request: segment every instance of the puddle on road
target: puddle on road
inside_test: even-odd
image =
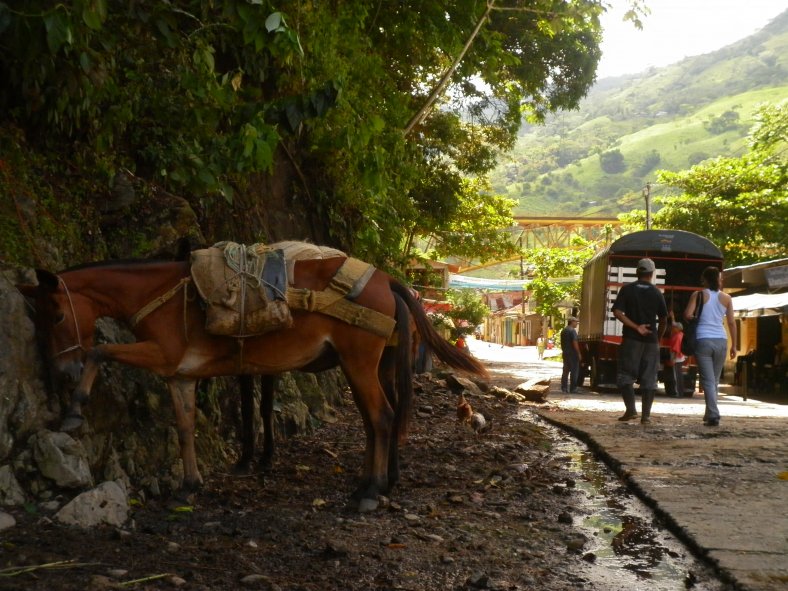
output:
[[[580,441],[531,414],[531,419],[552,434],[554,452],[569,459],[568,467],[575,475],[575,487],[585,499],[578,505],[583,514],[574,516],[574,526],[589,539],[583,550],[583,555],[588,564],[581,574],[598,588],[608,591],[674,591],[686,589],[697,591],[722,591],[732,588],[720,580],[713,570],[694,556],[688,547],[658,522],[652,510],[630,492],[617,476]]]

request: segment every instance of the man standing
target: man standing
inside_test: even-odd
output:
[[[654,262],[647,257],[637,262],[637,280],[622,286],[612,307],[613,314],[623,325],[623,336],[618,356],[617,385],[625,403],[625,413],[617,420],[628,421],[638,417],[635,401],[634,382],[638,382],[642,400],[642,410],[641,423],[649,423],[651,410],[657,386],[657,376],[659,365],[659,338],[665,331],[667,308],[662,294],[651,282],[656,268]]]
[[[560,332],[560,342],[562,351],[563,363],[563,369],[561,381],[561,388],[562,392],[576,393],[579,380],[580,358],[580,351],[578,337],[576,329],[578,322],[577,318],[573,317],[568,317],[567,326]]]

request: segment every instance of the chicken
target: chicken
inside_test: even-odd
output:
[[[465,394],[461,392],[459,396],[457,407],[457,416],[458,422],[463,424],[469,422],[474,412],[469,402],[465,399],[464,395]]]
[[[470,425],[477,435],[489,431],[492,427],[492,417],[488,417],[483,414],[478,412],[474,412],[470,418]]]
[[[486,419],[482,414],[478,412],[474,412],[470,418],[470,426],[477,434],[485,427],[486,423]]]

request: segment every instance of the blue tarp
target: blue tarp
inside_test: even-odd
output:
[[[455,274],[451,274],[449,278],[449,288],[464,288],[492,290],[501,292],[508,291],[525,291],[528,280],[519,279],[515,280],[492,279],[469,277]]]

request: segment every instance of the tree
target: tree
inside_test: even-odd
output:
[[[575,107],[594,81],[601,36],[599,17],[605,6],[597,0],[506,0],[436,2],[357,0],[329,3],[276,3],[269,1],[154,0],[123,6],[103,0],[77,0],[72,3],[18,0],[0,3],[0,68],[2,113],[37,139],[36,146],[70,156],[69,162],[55,163],[71,176],[76,169],[94,182],[93,194],[109,191],[112,177],[122,168],[169,192],[186,197],[204,215],[223,216],[265,176],[274,177],[291,168],[297,172],[284,188],[313,214],[312,225],[324,227],[335,243],[374,262],[394,266],[409,259],[410,235],[418,232],[445,238],[444,252],[467,243],[453,239],[437,212],[459,215],[473,199],[479,209],[488,209],[491,200],[484,181],[501,151],[511,148],[524,115],[532,121],[541,121],[546,113]],[[429,198],[443,190],[438,208]],[[631,18],[636,19],[640,1],[634,0]],[[432,105],[414,120],[428,99]]]
[[[644,155],[642,162],[637,168],[636,174],[641,177],[645,177],[648,173],[660,163],[661,159],[660,153],[656,150],[652,149]]]
[[[625,171],[627,167],[624,156],[619,149],[606,151],[600,154],[600,165],[603,171],[609,174],[617,174]]]
[[[718,116],[710,116],[707,120],[703,122],[703,126],[709,133],[717,135],[739,128],[740,124],[739,122],[740,116],[738,112],[729,109]]]
[[[740,158],[718,158],[706,161],[682,172],[658,171],[658,182],[679,188],[684,192],[677,196],[655,198],[655,202],[665,205],[654,215],[654,224],[658,227],[686,229],[707,237],[718,245],[724,254],[727,265],[732,266],[788,256],[788,158],[786,154],[788,131],[788,100],[776,105],[767,105],[760,108],[749,136],[750,151]]]
[[[533,270],[531,280],[525,288],[532,292],[532,296],[537,303],[537,312],[543,316],[554,318],[560,317],[559,304],[566,301],[574,303],[579,301],[583,265],[594,255],[594,245],[576,236],[572,241],[572,248],[543,248],[524,251],[523,256]]]
[[[447,300],[452,303],[452,308],[446,315],[455,323],[451,329],[452,333],[452,338],[456,338],[460,336],[472,334],[477,326],[482,323],[489,313],[489,309],[480,295],[472,290],[462,289],[464,290],[449,290],[447,293]]]

